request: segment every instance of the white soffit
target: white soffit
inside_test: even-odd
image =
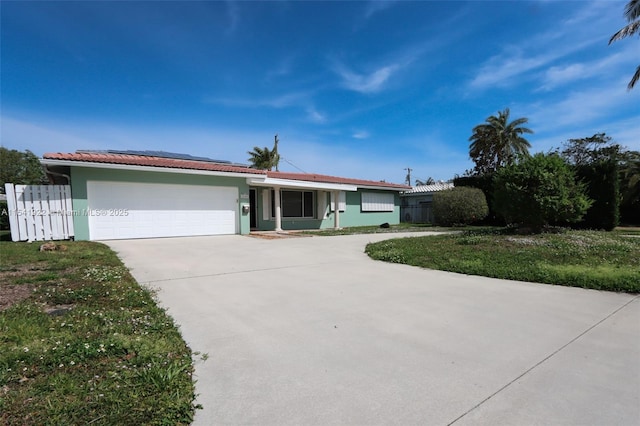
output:
[[[357,191],[358,187],[354,185],[306,181],[271,178],[268,177],[263,179],[247,178],[247,184],[254,186],[276,187],[285,188],[308,189],[313,189],[329,191],[346,191],[353,192]]]

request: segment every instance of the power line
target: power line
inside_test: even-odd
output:
[[[280,159],[284,161],[290,165],[297,169],[303,173],[308,173],[297,166],[285,158],[281,157]]]

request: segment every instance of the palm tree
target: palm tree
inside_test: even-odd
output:
[[[609,41],[609,45],[613,42],[633,35],[640,30],[640,0],[630,0],[628,4],[626,5],[624,14],[629,24],[624,27],[614,34]],[[631,90],[640,78],[640,64],[636,69],[635,73],[627,86],[628,90]]]
[[[266,147],[262,148],[255,146],[252,151],[246,152],[251,156],[248,160],[252,165],[255,168],[263,170],[271,170],[275,167],[277,171],[280,158],[278,151],[278,136],[276,133],[275,137],[275,141],[273,149]]]
[[[533,134],[532,130],[521,126],[528,122],[528,118],[519,118],[509,122],[510,111],[508,107],[503,111],[499,111],[497,116],[491,116],[486,119],[486,124],[481,124],[473,128],[473,135],[468,139],[472,142],[470,146],[470,156],[476,165],[475,170],[476,174],[483,174],[490,173],[503,166],[514,163],[520,156],[529,156],[528,148],[532,146],[522,135],[526,133]]]

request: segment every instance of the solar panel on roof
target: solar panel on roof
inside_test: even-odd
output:
[[[173,159],[208,162],[224,164],[231,164],[231,161],[222,160],[218,160],[206,157],[193,156],[188,154],[159,151],[145,150],[141,151],[135,150],[84,150],[77,152],[98,153],[118,154],[125,155],[132,155],[156,157],[162,158]]]

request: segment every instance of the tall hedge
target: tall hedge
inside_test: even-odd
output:
[[[577,177],[585,184],[588,197],[592,199],[593,203],[585,215],[582,222],[575,225],[580,228],[612,230],[619,224],[620,214],[620,203],[621,199],[620,190],[619,169],[617,161],[611,160],[604,160],[582,165],[577,167]]]
[[[488,213],[488,208],[486,198],[483,192],[479,188],[461,187],[455,187],[451,189],[434,193],[433,198],[433,210],[435,223],[443,226],[466,225],[476,222],[485,218]]]

